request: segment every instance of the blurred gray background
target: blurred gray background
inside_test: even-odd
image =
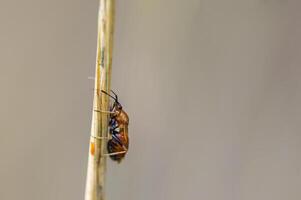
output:
[[[192,199],[215,200],[301,200],[301,172],[301,107],[301,65],[301,1],[295,0],[118,0],[117,5],[112,87],[118,92],[126,110],[130,116],[130,128],[131,146],[127,158],[119,165],[109,161],[107,177],[107,200],[177,200]],[[92,106],[93,81],[87,78],[94,75],[98,1],[70,0],[32,0],[22,1],[0,0],[0,88],[1,92],[0,117],[0,200],[82,200],[84,196]]]

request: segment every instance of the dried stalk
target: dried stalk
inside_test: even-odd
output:
[[[110,91],[112,56],[113,37],[114,17],[115,0],[100,0],[98,22],[97,56],[96,63],[95,84],[93,108],[90,145],[89,151],[88,166],[86,187],[85,200],[105,200],[104,190],[106,166],[106,159],[105,155],[106,151],[106,145],[108,134],[108,114],[106,113],[95,112],[94,110],[109,110],[109,97],[102,94],[101,90]]]

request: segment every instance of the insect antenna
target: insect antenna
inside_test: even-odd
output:
[[[115,96],[117,103],[118,101],[118,96],[112,89],[111,91]]]
[[[104,93],[113,99],[117,102],[117,99],[111,95],[106,92],[107,91],[102,90],[100,91]]]

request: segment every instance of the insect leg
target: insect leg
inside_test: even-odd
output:
[[[117,155],[124,154],[128,151],[122,151],[118,152],[112,153],[103,154],[106,156],[112,156]]]
[[[97,112],[110,114],[114,114],[116,113],[111,111],[97,110],[96,109],[93,111]]]
[[[107,139],[111,139],[108,137],[104,137],[94,136],[90,136],[93,138],[100,140]]]

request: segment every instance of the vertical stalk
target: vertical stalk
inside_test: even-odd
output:
[[[91,129],[91,134],[89,152],[86,187],[85,200],[105,200],[104,190],[106,166],[106,158],[104,155],[106,151],[106,139],[100,139],[108,137],[108,114],[106,113],[95,112],[94,110],[109,110],[109,97],[102,94],[101,90],[110,91],[112,55],[114,24],[114,16],[115,0],[100,0],[99,8],[98,23],[97,52],[96,64],[95,81],[92,122]]]

